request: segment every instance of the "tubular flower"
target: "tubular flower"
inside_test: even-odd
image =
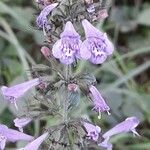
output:
[[[20,140],[29,141],[33,140],[33,137],[31,136],[18,131],[11,129],[4,125],[0,124],[0,150],[4,150],[6,143],[6,141],[13,142],[15,142]]]
[[[99,133],[101,132],[101,128],[99,126],[95,126],[89,123],[86,123],[85,121],[84,126],[87,132],[87,137],[88,135],[89,139],[91,139],[95,141],[97,141],[99,137]]]
[[[62,38],[56,42],[53,47],[52,52],[55,58],[58,58],[61,62],[62,63],[68,65],[72,63],[78,58],[80,58],[79,52],[81,43],[82,43],[80,39],[80,36],[79,35],[75,30],[72,23],[69,21],[68,21],[65,26],[65,27],[64,31],[63,31],[60,36]]]
[[[30,118],[25,117],[27,118],[19,118],[21,119],[18,118],[14,119],[15,126],[18,127],[21,132],[23,132],[23,127],[24,127],[32,121],[32,119]]]
[[[31,88],[38,85],[39,83],[40,85],[40,79],[38,78],[34,78],[36,79],[33,79],[29,81],[16,85],[12,87],[10,87],[2,86],[1,89],[2,93],[6,99],[10,101],[10,103],[14,103],[17,110],[18,108],[16,102],[16,101],[19,97],[23,96],[25,92],[26,92]]]
[[[83,27],[85,32],[86,39],[85,40],[82,44],[80,49],[82,50],[80,52],[81,58],[88,60],[93,63],[96,64],[102,64],[106,59],[108,55],[111,55],[114,49],[113,45],[109,39],[107,37],[106,33],[103,33],[93,26],[88,20],[84,19],[82,22]]]
[[[108,149],[106,150],[112,150],[112,144],[110,143],[109,142],[110,137],[117,134],[130,132],[130,131],[139,136],[139,135],[136,130],[135,128],[137,127],[140,122],[138,118],[136,117],[127,117],[129,118],[125,119],[126,120],[122,122],[117,125],[108,131],[104,134],[103,135],[104,141],[98,145],[106,148]]]
[[[101,112],[107,111],[108,114],[110,114],[109,111],[110,110],[109,106],[108,106],[103,98],[100,93],[95,86],[91,85],[89,89],[91,93],[90,95],[92,100],[93,100],[94,106],[93,110],[100,112],[99,113],[98,119],[99,118],[100,120],[101,116]]]
[[[23,148],[19,149],[20,150],[38,150],[43,141],[47,138],[48,134],[48,132],[45,133],[33,141]]]
[[[38,17],[37,16],[36,23],[39,28],[43,28],[43,31],[45,31],[45,27],[46,29],[48,25],[48,21],[47,17],[52,10],[59,4],[57,3],[53,3],[55,4],[51,4],[47,6],[43,9]]]

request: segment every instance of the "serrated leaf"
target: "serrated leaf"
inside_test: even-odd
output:
[[[70,109],[74,108],[78,106],[80,102],[80,95],[78,91],[74,91],[76,92],[72,91],[70,92],[69,93],[68,97],[69,101],[69,105],[68,109]]]

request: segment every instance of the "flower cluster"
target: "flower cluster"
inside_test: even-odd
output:
[[[102,143],[97,144],[101,147],[107,148],[107,150],[112,150],[112,146],[113,147],[109,140],[110,140],[110,138],[114,135],[123,133],[132,132],[134,133],[132,134],[135,134],[139,136],[139,134],[137,133],[135,128],[137,127],[140,121],[139,120],[137,117],[130,117],[126,119],[125,120],[114,127],[102,135],[102,136],[104,140],[104,141],[100,142]],[[84,123],[84,126],[87,131],[87,136],[93,140],[96,141],[98,141],[99,135],[100,137],[101,128],[97,126],[95,126],[89,123]]]
[[[54,57],[58,58],[62,63],[68,65],[74,62],[78,59],[83,59],[88,60],[94,64],[102,64],[106,59],[109,55],[111,55],[114,50],[113,44],[111,42],[108,38],[106,34],[101,32],[91,24],[88,20],[84,19],[82,22],[83,27],[85,32],[86,39],[82,42],[79,35],[75,30],[72,23],[69,21],[66,23],[65,28],[62,34],[60,35],[61,39],[56,42],[53,47],[53,53]]]
[[[23,127],[24,127],[32,121],[32,119],[28,117],[29,118],[25,117],[26,118],[18,118],[14,119],[14,125],[19,128],[20,132],[13,129],[9,129],[7,126],[0,124],[0,149],[3,150],[5,149],[6,141],[13,142],[24,140],[25,141],[32,141],[32,142],[28,144],[25,148],[22,148],[22,150],[32,150],[30,149],[38,150],[38,149],[41,144],[46,138],[48,135],[48,133],[45,133],[33,141],[34,137],[31,136],[24,133],[23,132]],[[35,86],[39,85],[41,82],[39,78],[37,78],[26,82],[19,84],[15,86],[11,87],[2,86],[1,89],[2,93],[6,99],[10,101],[10,103],[14,103],[18,111],[18,108],[16,104],[17,99],[21,97],[30,89]]]

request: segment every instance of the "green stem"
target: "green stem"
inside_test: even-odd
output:
[[[72,143],[74,143],[72,135],[69,129],[68,128],[67,126],[66,128],[68,136],[69,143],[70,147],[70,150],[74,150],[74,145],[73,147],[74,144]]]
[[[116,59],[120,66],[122,70],[122,73],[125,74],[128,72],[128,69],[127,69],[125,64],[123,60],[119,59],[120,57],[120,53],[119,55],[118,51],[115,51],[114,56],[115,54]],[[116,48],[117,46],[117,44],[119,32],[119,25],[116,25],[114,33],[114,44]],[[130,80],[130,83],[128,81],[126,84],[129,89],[133,89],[132,88],[133,85],[135,90],[135,82],[132,80],[134,79]],[[131,85],[129,84],[131,83]]]
[[[6,34],[1,31],[0,33],[2,37],[3,37],[15,46],[19,57],[23,66],[24,70],[23,70],[25,74],[27,70],[31,70],[30,69],[29,65],[26,59],[27,56],[28,58],[31,62],[32,59],[32,64],[35,64],[34,60],[30,57],[32,56],[29,56],[29,54],[27,55],[27,53],[23,47],[21,46],[12,30],[7,22],[2,18],[0,18],[0,23],[8,34],[8,36],[7,38],[6,36],[7,34]],[[31,73],[29,74],[28,72],[27,76],[30,80],[31,78]]]
[[[67,65],[65,69],[67,70],[65,70],[66,76],[65,74],[66,82],[65,90],[66,92],[66,98],[65,96],[64,107],[63,105],[64,109],[63,107],[64,111],[64,119],[63,117],[64,122],[67,122],[68,120],[68,91],[67,87],[69,79],[69,66]]]

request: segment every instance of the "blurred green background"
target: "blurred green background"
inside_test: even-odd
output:
[[[98,120],[96,115],[89,110],[87,113],[89,115],[93,122],[99,124],[104,131],[108,130],[110,128],[127,117],[134,115],[140,117],[141,123],[138,128],[138,131],[141,136],[140,138],[131,136],[131,134],[125,134],[116,136],[112,139],[112,143],[114,143],[114,150],[150,150],[150,83],[149,79],[150,75],[149,67],[150,69],[150,0],[118,0],[114,1],[109,11],[109,17],[103,22],[99,23],[97,27],[101,28],[107,32],[115,45],[116,49],[113,56],[102,65],[95,66],[81,61],[76,72],[81,72],[88,67],[89,72],[93,72],[97,79],[98,83],[98,87],[101,91],[112,109],[112,116],[103,115],[101,121]],[[41,55],[40,48],[43,43],[44,39],[42,32],[35,29],[34,23],[37,11],[33,1],[21,0],[0,0],[0,85],[9,85],[19,83],[23,81],[28,77],[30,77],[30,66],[39,63],[46,63],[45,58]],[[0,122],[12,127],[13,127],[12,119],[14,119],[16,114],[12,108],[7,106],[1,95],[0,96]],[[30,128],[28,132],[33,131]]]

